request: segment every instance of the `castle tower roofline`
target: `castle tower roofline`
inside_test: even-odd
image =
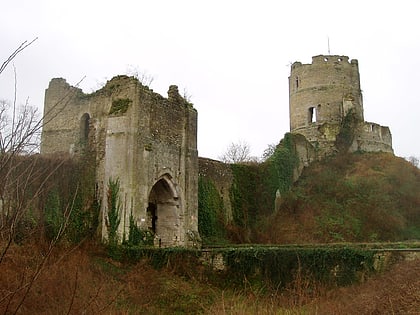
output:
[[[312,57],[312,63],[310,64],[302,64],[301,62],[297,61],[293,63],[291,68],[293,70],[301,66],[310,65],[331,64],[349,64],[358,66],[358,60],[356,59],[352,59],[350,60],[348,56],[342,55],[318,55]]]

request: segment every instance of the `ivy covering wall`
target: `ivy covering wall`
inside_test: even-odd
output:
[[[230,202],[232,214],[232,220],[228,222],[223,221],[223,211],[227,211],[223,207],[221,192],[217,190],[215,181],[209,176],[200,176],[198,193],[199,205],[199,231],[201,236],[205,238],[220,238],[224,236],[220,231],[227,230],[227,237],[234,242],[252,242],[253,230],[258,229],[259,222],[274,212],[276,194],[277,190],[282,194],[288,191],[293,183],[294,172],[298,165],[298,161],[292,134],[286,134],[271,156],[265,161],[261,163],[241,163],[228,165],[233,176],[228,197]]]
[[[219,194],[213,182],[207,178],[200,176],[198,182],[198,193],[199,197],[198,204],[198,226],[200,235],[204,242],[211,242],[224,237],[223,207],[223,203]]]

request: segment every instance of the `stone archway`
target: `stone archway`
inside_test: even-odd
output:
[[[154,184],[149,194],[147,212],[147,224],[149,229],[155,233],[155,245],[161,247],[165,247],[178,245],[180,238],[180,224],[179,220],[180,206],[178,194],[172,181],[168,176],[164,176]]]

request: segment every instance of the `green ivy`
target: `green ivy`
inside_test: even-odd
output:
[[[141,229],[136,223],[132,214],[130,215],[129,224],[129,233],[127,242],[123,242],[127,245],[130,246],[140,246],[138,245],[153,246],[154,244],[154,234],[150,231]]]
[[[132,102],[133,101],[127,98],[121,99],[123,98],[119,98],[112,101],[112,105],[110,111],[109,110],[109,115],[116,115],[123,114],[127,111],[129,106]]]
[[[204,241],[209,240],[214,240],[218,238],[223,238],[224,234],[223,215],[223,202],[214,184],[206,178],[199,176],[198,183],[198,226],[199,232]]]
[[[238,227],[247,228],[253,226],[256,221],[259,206],[257,193],[260,179],[259,172],[259,168],[257,164],[232,164],[231,167],[233,175],[233,181],[230,193],[232,208],[233,221]]]
[[[373,272],[374,252],[351,247],[337,248],[287,248],[257,247],[251,248],[234,248],[222,251],[226,265],[226,271],[232,281],[242,281],[242,279],[258,279],[275,287],[284,286],[292,281],[297,272],[301,272],[305,275],[311,275],[315,280],[336,285],[348,285],[356,281],[360,272]]]
[[[272,164],[272,173],[275,174],[277,181],[277,187],[282,194],[288,191],[292,186],[294,177],[294,173],[299,163],[293,140],[293,135],[289,133],[286,133],[283,139],[277,147],[273,155],[269,158],[268,162]]]
[[[353,109],[350,109],[343,119],[341,123],[340,130],[336,138],[335,145],[339,152],[346,153],[352,144],[355,136],[355,132],[357,127],[358,119]]]
[[[108,184],[107,201],[108,211],[107,215],[108,221],[108,241],[110,245],[117,244],[119,239],[117,231],[121,220],[120,215],[120,210],[121,206],[119,197],[120,185],[119,179],[114,180],[110,177]]]
[[[258,228],[258,221],[270,215],[274,210],[274,203],[277,189],[282,194],[288,191],[293,183],[295,169],[298,167],[298,160],[293,140],[293,135],[288,133],[276,148],[271,156],[264,163],[232,164],[231,166],[233,177],[233,182],[230,191],[230,199],[232,207],[233,223],[240,228],[251,229]]]
[[[72,208],[69,218],[65,233],[70,241],[74,243],[78,243],[87,237],[92,237],[94,236],[99,223],[99,217],[100,205],[95,199],[89,207],[85,208],[82,197],[78,195]]]
[[[56,238],[63,227],[65,220],[61,205],[60,197],[57,189],[52,189],[48,194],[46,203],[44,209],[45,231],[46,237],[51,240]]]

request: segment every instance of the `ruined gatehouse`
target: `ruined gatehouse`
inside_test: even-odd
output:
[[[79,156],[88,151],[94,154],[91,162],[96,164],[96,181],[97,191],[102,207],[101,212],[102,238],[107,239],[107,192],[109,180],[118,180],[120,184],[119,194],[121,218],[118,233],[121,241],[124,235],[128,235],[130,217],[142,229],[152,231],[155,236],[155,245],[164,247],[173,246],[194,246],[199,241],[197,217],[197,190],[198,170],[197,135],[197,113],[193,106],[180,95],[176,86],[170,86],[167,99],[142,84],[134,77],[116,76],[101,89],[91,94],[84,94],[80,89],[71,86],[62,78],[52,79],[45,93],[44,122],[41,143],[41,154],[61,153]]]

